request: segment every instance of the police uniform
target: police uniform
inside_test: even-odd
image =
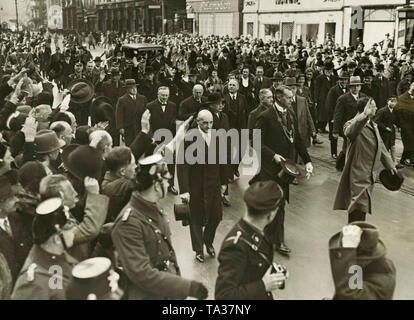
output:
[[[271,243],[267,241],[262,232],[242,218],[232,229],[225,238],[218,257],[219,264],[218,273],[215,290],[215,299],[220,300],[273,300],[272,294],[266,291],[262,279],[273,260],[273,248]]]
[[[37,245],[34,245],[31,250],[21,271],[15,285],[11,298],[14,300],[65,300],[65,289],[69,282],[71,277],[71,271],[74,265],[77,261],[65,254],[59,255],[54,255],[47,252]],[[52,288],[49,284],[55,284],[57,288]],[[51,266],[57,266],[57,269],[52,269]]]
[[[250,218],[254,218],[254,214],[259,215],[264,215],[276,210],[282,203],[283,199],[283,192],[279,185],[273,181],[253,183],[244,193],[244,200],[250,211],[247,218],[241,219],[232,229],[224,239],[218,258],[219,263],[218,274],[215,290],[215,299],[220,300],[273,300],[273,294],[266,291],[264,282],[262,280],[264,275],[273,263],[273,245],[268,238],[264,234],[264,230],[261,230],[246,219]],[[258,220],[263,218],[258,215]]]
[[[121,212],[117,218],[111,236],[119,259],[119,263],[128,279],[128,287],[127,294],[129,300],[154,300],[171,298],[176,299],[182,299],[188,296],[190,288],[191,281],[180,277],[180,270],[177,263],[176,256],[171,244],[171,234],[166,214],[159,210],[157,204],[147,201],[136,192],[131,195],[130,201]]]

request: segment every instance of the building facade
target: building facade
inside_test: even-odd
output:
[[[381,42],[385,38],[385,34],[389,33],[391,38],[395,39],[395,47],[403,44],[412,43],[414,35],[414,8],[403,8],[411,3],[405,0],[273,0],[243,0],[243,34],[267,40],[273,39],[285,42],[290,41],[295,42],[300,39],[305,43],[322,44],[329,37],[342,46],[356,45],[360,40],[368,47],[375,43]],[[355,10],[356,6],[361,9]]]
[[[237,37],[242,33],[243,19],[242,13],[243,1],[241,0],[211,0],[207,1],[193,0],[187,0],[187,17],[193,19],[194,33],[204,36],[212,35]]]
[[[98,31],[98,22],[97,9],[96,4],[101,0],[62,0],[63,24],[63,29],[67,31],[77,31],[81,32]]]

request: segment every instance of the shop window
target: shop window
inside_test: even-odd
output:
[[[247,35],[253,36],[253,30],[254,24],[252,22],[248,22],[250,23],[247,23]]]
[[[293,29],[294,25],[293,23],[282,23],[282,42],[284,43],[288,42],[292,42]]]
[[[277,24],[265,24],[265,36],[269,36],[273,38],[275,38],[277,33],[279,32],[280,28],[281,27]]]

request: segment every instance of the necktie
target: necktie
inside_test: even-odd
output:
[[[0,220],[0,225],[3,230],[11,237],[12,237],[12,231],[9,223],[7,218],[3,218],[5,219]]]

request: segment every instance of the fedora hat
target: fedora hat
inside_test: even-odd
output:
[[[291,184],[295,178],[299,177],[299,170],[295,162],[289,159],[286,160],[281,162],[281,165],[282,169],[279,173],[278,176],[281,181],[286,185]]]
[[[45,154],[56,151],[65,146],[65,142],[57,137],[57,135],[53,130],[45,129],[44,129],[37,132],[35,138],[34,144],[35,148],[37,154]]]
[[[126,79],[123,87],[125,88],[129,88],[136,87],[137,85],[135,79]]]
[[[390,170],[383,169],[380,173],[379,177],[381,182],[384,186],[386,188],[391,191],[396,191],[400,189],[404,181],[404,177],[402,175],[398,170],[398,174],[392,174]]]
[[[349,86],[351,86],[362,85],[362,84],[361,80],[359,76],[351,76],[349,82]]]
[[[73,81],[68,84],[68,88],[71,94],[71,102],[75,103],[76,104],[82,104],[87,102],[91,100],[93,97],[95,93],[94,86],[92,83],[87,80],[83,79],[78,79]]]
[[[356,225],[362,229],[362,233],[360,242],[357,248],[357,259],[360,261],[370,261],[379,259],[385,256],[386,252],[386,248],[383,242],[379,238],[379,233],[376,227],[372,225],[365,222],[354,222],[349,225]],[[337,232],[329,241],[329,248],[332,249],[342,248],[342,232]]]
[[[275,71],[271,80],[274,81],[282,81],[284,78],[283,73],[278,71],[276,71],[276,73]]]
[[[339,79],[349,79],[350,77],[349,73],[347,71],[344,71],[339,75]]]
[[[112,106],[112,102],[109,98],[104,96],[100,96],[93,100],[93,101],[91,105],[91,115],[94,115],[96,121],[99,122],[112,121],[114,118],[114,111]]]
[[[287,86],[296,86],[298,85],[295,77],[286,77],[284,81],[286,82],[284,84]]]
[[[96,149],[87,145],[70,145],[63,149],[62,156],[63,163],[65,167],[71,174],[77,178],[82,181],[85,177],[89,177],[94,178],[99,180],[104,162],[102,158],[102,154]]]
[[[326,61],[325,60],[324,66],[326,70],[330,70],[334,69],[334,65],[332,61],[330,60]]]
[[[214,104],[222,102],[223,99],[221,93],[217,92],[213,92],[215,93],[211,93],[207,98],[206,104]]]

